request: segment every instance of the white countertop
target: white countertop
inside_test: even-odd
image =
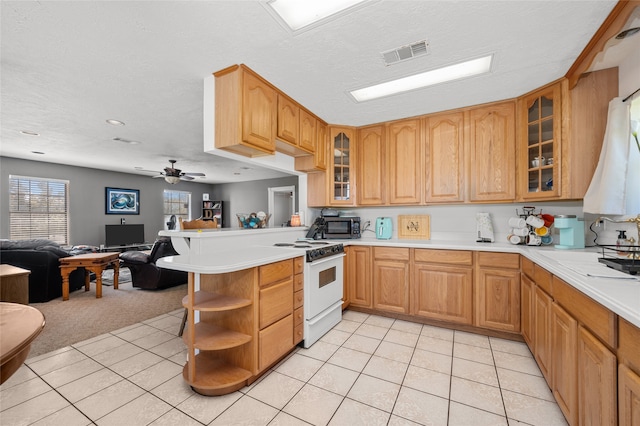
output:
[[[624,279],[595,277],[579,274],[567,266],[571,260],[576,259],[597,263],[598,249],[570,250],[558,250],[551,247],[532,247],[521,245],[512,245],[508,243],[483,243],[441,240],[407,240],[403,239],[381,240],[364,238],[357,240],[332,240],[347,245],[357,245],[482,251],[519,253],[523,255],[636,326],[640,328],[640,279]],[[227,273],[305,255],[302,250],[268,245],[247,245],[247,247],[227,249],[223,247],[208,252],[204,255],[192,256],[185,255],[165,257],[158,260],[157,265],[165,268],[207,274]],[[206,237],[206,235],[182,232],[166,231],[177,236]],[[245,230],[236,230],[236,232],[252,232]],[[273,228],[275,233],[283,229]]]

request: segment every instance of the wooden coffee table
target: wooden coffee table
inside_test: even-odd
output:
[[[90,287],[90,272],[96,273],[96,298],[102,298],[102,273],[109,264],[113,264],[114,274],[113,283],[114,289],[118,289],[119,263],[119,252],[112,252],[110,253],[95,253],[85,254],[63,258],[60,259],[60,268],[62,279],[62,285],[63,301],[69,300],[69,274],[76,269],[81,267],[85,268],[85,291],[89,291]]]

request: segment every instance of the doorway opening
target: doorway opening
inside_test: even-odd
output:
[[[270,227],[277,227],[286,226],[287,222],[291,219],[291,215],[295,213],[295,201],[296,196],[295,190],[295,186],[274,187],[268,188],[268,207],[271,214]]]

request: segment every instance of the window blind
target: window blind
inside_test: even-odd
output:
[[[171,216],[175,215],[177,220],[180,216],[183,220],[190,220],[190,203],[191,193],[189,192],[182,191],[164,190],[163,199],[164,197],[164,208],[165,222],[169,221]]]
[[[31,239],[35,238],[51,240],[63,245],[68,243],[68,181],[49,179],[16,176],[10,175],[9,180],[10,198],[9,202],[10,224],[10,238],[17,240]]]

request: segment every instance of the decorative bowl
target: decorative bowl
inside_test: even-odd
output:
[[[271,214],[266,214],[262,212],[256,213],[235,213],[240,227],[247,229],[253,229],[264,228],[266,227],[271,216]]]

